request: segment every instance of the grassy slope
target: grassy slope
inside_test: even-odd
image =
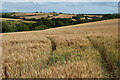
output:
[[[34,18],[39,19],[37,18],[45,17],[45,19],[48,15],[52,17],[49,18],[72,18],[72,16],[76,16],[76,14],[66,14],[62,13],[64,14],[55,13],[16,13],[11,16],[17,15],[16,16],[24,17],[30,19],[30,18]],[[87,16],[91,17],[98,16],[96,17],[101,17],[103,16],[95,15],[84,15]],[[56,15],[56,16],[54,16],[52,15]],[[55,14],[59,14],[57,15]],[[35,16],[35,14],[36,14],[36,15]]]
[[[24,77],[24,78],[28,77],[53,78],[57,78],[55,77],[64,78],[79,78],[91,78],[96,77],[94,78],[105,77],[116,77],[118,72],[117,71],[118,66],[117,65],[118,56],[117,47],[118,49],[117,43],[118,37],[117,39],[118,29],[118,19],[113,19],[115,20],[109,20],[97,22],[81,24],[62,27],[52,29],[48,29],[43,31],[35,31],[7,33],[2,34],[3,38],[2,42],[3,52],[3,68],[2,66],[3,72],[3,77]],[[106,67],[109,66],[111,67]]]
[[[24,17],[28,19],[33,18],[37,18],[35,19],[43,18],[41,17],[47,18],[48,14],[50,16],[54,16],[52,15],[57,13],[14,13],[16,14],[12,14],[20,17]]]

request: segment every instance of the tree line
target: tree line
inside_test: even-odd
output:
[[[18,22],[17,24],[9,22],[4,22],[3,20],[2,27],[2,33],[11,32],[27,31],[38,30],[42,30],[51,28],[55,28],[57,27],[71,25],[83,23],[98,21],[103,20],[111,19],[120,18],[120,15],[118,14],[106,14],[102,16],[104,17],[99,18],[101,17],[97,17],[95,16],[91,18],[93,19],[88,19],[88,17],[83,15],[84,14],[79,14],[76,16],[71,17],[73,18],[54,18],[50,19],[46,18],[37,19],[33,18],[29,19],[24,18],[20,18],[27,21],[36,21],[36,23],[32,23]],[[84,17],[86,18],[82,20],[79,18]],[[7,13],[7,18],[8,16],[9,18],[11,14],[9,14],[9,16],[8,15]],[[15,18],[15,16],[11,17],[14,18],[13,17]],[[5,15],[4,16],[5,18]],[[76,20],[73,20],[74,19]]]

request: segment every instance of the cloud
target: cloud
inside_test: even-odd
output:
[[[2,2],[119,2],[119,0],[2,0]]]
[[[25,12],[23,11],[28,12],[33,12],[37,11],[42,12],[40,11],[45,12],[51,12],[55,11],[56,12],[71,13],[94,13],[92,14],[97,13],[117,13],[118,9],[116,8],[118,8],[116,4],[117,4],[117,2],[113,3],[115,2],[33,2],[35,3],[31,2],[5,2],[3,5],[3,9],[5,10],[14,11]]]

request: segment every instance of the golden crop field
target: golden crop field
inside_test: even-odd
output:
[[[76,16],[76,14],[66,14],[52,13],[16,13],[11,16],[15,16],[14,15],[21,17],[21,18],[24,17],[28,19],[34,18],[38,19],[43,17],[46,18],[49,16],[50,16],[50,20],[52,18],[72,18],[72,16]]]
[[[22,22],[31,23],[35,23],[37,21],[26,21],[21,19],[17,19],[7,18],[0,18],[0,22],[1,21],[9,23],[17,23]]]
[[[112,20],[108,20],[93,22],[81,24],[66,26],[50,29],[38,31],[19,32],[7,33],[2,33],[2,52],[3,50],[2,57],[2,77],[5,78],[93,78],[118,77],[119,69],[118,64],[117,66],[118,60],[118,19],[110,19]]]
[[[46,18],[48,17],[46,16],[53,16],[54,14],[58,14],[56,13],[16,13],[11,16],[15,16],[14,15],[21,17],[22,19],[24,17],[28,19],[34,18],[38,19],[43,17]]]
[[[22,19],[17,19],[5,18],[0,18],[0,20],[5,21],[20,21]]]
[[[60,15],[53,17],[56,18],[73,18],[71,17],[76,16],[76,14],[58,14]]]

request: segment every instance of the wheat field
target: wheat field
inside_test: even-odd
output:
[[[41,17],[47,18],[47,16],[51,16],[51,17],[56,14],[58,13],[16,13],[11,16],[15,16],[14,15],[21,17],[22,19],[24,17],[28,19],[34,18],[36,19],[43,18]]]
[[[7,33],[2,33],[2,77],[5,78],[95,78],[114,77],[118,77],[118,71],[119,67],[117,66],[118,58],[118,19],[110,19],[112,20],[107,20],[96,22],[95,22],[73,25],[50,29],[38,31],[19,32]]]

